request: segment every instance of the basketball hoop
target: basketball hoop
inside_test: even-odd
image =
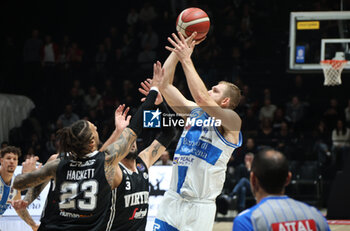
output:
[[[339,85],[342,83],[341,80],[341,74],[347,62],[347,60],[322,60],[320,63],[322,67],[325,78],[324,82],[324,86],[332,86]]]

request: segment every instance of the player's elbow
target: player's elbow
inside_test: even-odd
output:
[[[19,177],[17,176],[14,181],[12,187],[17,190],[21,191],[27,188],[25,186],[23,183],[23,180],[19,179]]]

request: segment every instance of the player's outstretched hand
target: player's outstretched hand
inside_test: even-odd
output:
[[[189,36],[186,40],[184,37],[180,32],[178,32],[178,36],[174,33],[172,33],[173,40],[169,37],[168,36],[168,41],[174,46],[172,47],[166,46],[166,49],[170,51],[175,53],[180,61],[181,62],[190,59],[191,56],[193,52],[193,50],[196,44],[196,42],[194,39],[197,34],[197,32],[193,32],[190,37]]]
[[[117,130],[119,131],[123,131],[129,124],[131,118],[130,114],[128,117],[127,115],[130,109],[128,106],[125,110],[125,104],[121,104],[123,105],[119,105],[115,112],[115,125]]]
[[[141,93],[145,96],[147,96],[149,93],[152,83],[152,79],[146,78],[148,79],[142,82],[141,83],[141,88],[138,89],[140,93]],[[159,92],[156,99],[155,104],[156,105],[158,105],[162,103],[163,102],[163,98],[160,92]],[[146,99],[146,97],[143,97],[141,100],[141,102],[144,102]]]
[[[39,159],[38,155],[33,157],[27,158],[22,164],[22,174],[27,173],[29,173],[41,168],[42,164],[41,163],[37,166],[36,167],[37,162]]]

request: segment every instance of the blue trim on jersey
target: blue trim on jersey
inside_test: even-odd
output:
[[[250,218],[252,214],[253,211],[250,209],[249,209],[242,212],[236,217],[234,218],[233,222],[233,226],[232,230],[234,231],[249,230],[254,230],[251,219]]]
[[[8,205],[7,202],[10,192],[10,189],[11,187],[5,184],[5,183],[1,177],[0,178],[2,182],[2,186],[1,184],[0,187],[2,187],[1,192],[2,190],[2,195],[1,195],[2,197],[0,203],[0,215],[4,214],[4,213],[7,209],[9,207],[9,203]]]
[[[241,146],[242,145],[243,137],[242,139],[242,134],[243,133],[239,132],[239,140],[238,144],[234,144],[226,140],[221,134],[218,130],[217,127],[214,126],[214,129],[219,138],[227,145],[231,147],[237,148]]]
[[[180,190],[185,180],[188,168],[187,166],[178,166],[178,177],[177,188],[176,192],[180,194]]]
[[[154,222],[153,229],[153,231],[179,231],[179,230],[165,222],[156,218]]]

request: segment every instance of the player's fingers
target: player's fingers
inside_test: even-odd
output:
[[[127,107],[123,113],[123,115],[125,118],[128,113],[130,109],[130,107]]]
[[[178,32],[180,39],[183,44],[187,44],[186,43],[185,39],[182,33]],[[189,39],[190,39],[190,40],[194,38],[193,35],[195,33],[192,33],[192,34]]]
[[[144,84],[148,91],[150,90],[150,83],[148,81],[144,81]]]
[[[153,66],[153,76],[156,76],[155,69],[156,71],[156,63],[154,63]]]
[[[180,49],[180,46],[177,44],[180,44],[175,42],[169,37],[168,36],[168,41],[173,45],[175,49]]]
[[[172,52],[176,50],[175,49],[168,46],[165,46],[166,49]]]
[[[141,82],[141,85],[144,90],[148,91],[149,89],[145,83],[143,82]]]
[[[145,82],[144,80],[144,84],[148,87],[149,90],[151,86],[151,81],[146,80]]]
[[[197,42],[193,41],[192,42],[190,47],[193,48],[195,47],[196,43]]]
[[[146,96],[148,95],[148,91],[143,90],[145,89],[139,88],[139,90],[138,88],[139,92]]]
[[[42,167],[42,163],[40,163],[37,168],[38,169],[40,169]]]
[[[172,35],[177,44],[180,44],[181,42],[181,41],[178,36],[174,33],[172,33]],[[182,35],[180,32],[178,32],[179,36]]]
[[[131,115],[129,115],[126,120],[129,124],[131,117]]]
[[[119,105],[115,111],[115,113],[116,115],[120,113],[121,111],[122,105]]]
[[[144,96],[141,100],[141,102],[144,102],[146,99]]]

